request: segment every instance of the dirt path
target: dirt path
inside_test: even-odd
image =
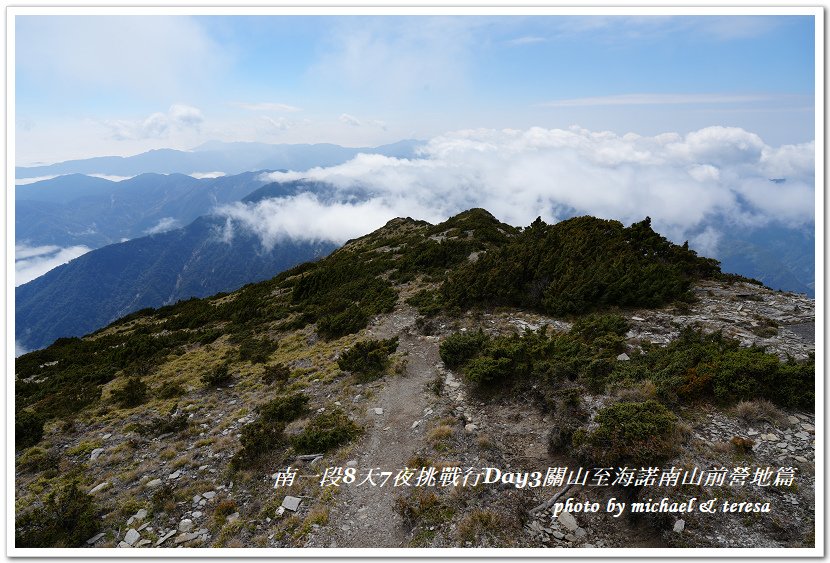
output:
[[[438,344],[427,337],[409,333],[408,329],[414,324],[415,312],[405,309],[396,311],[370,330],[372,338],[399,337],[398,352],[407,352],[406,372],[401,375],[388,375],[385,385],[368,402],[364,422],[366,431],[354,450],[361,453],[350,461],[356,462],[358,479],[350,486],[342,486],[336,500],[336,509],[332,511],[325,536],[320,543],[326,547],[406,547],[406,537],[400,515],[395,510],[395,500],[400,493],[393,487],[394,477],[407,463],[424,440],[424,414],[435,399],[427,389],[427,385],[436,375],[435,365],[439,362]],[[357,486],[374,467],[377,486],[364,485]],[[392,476],[381,486],[384,477],[379,475],[380,471],[392,472]],[[383,409],[379,415],[374,409]]]

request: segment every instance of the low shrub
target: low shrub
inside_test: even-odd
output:
[[[28,410],[21,410],[16,413],[15,422],[15,445],[17,449],[24,449],[35,445],[43,438],[43,426],[44,422],[43,418]]]
[[[315,453],[322,453],[340,446],[346,444],[359,434],[360,428],[340,410],[335,410],[320,414],[313,418],[301,433],[291,438],[291,443],[297,452],[306,454]]]
[[[440,356],[445,365],[450,369],[456,369],[464,364],[478,354],[489,339],[480,329],[478,332],[468,333],[461,332],[450,335],[440,344],[439,351]]]
[[[238,470],[256,462],[264,455],[286,444],[286,438],[284,432],[285,424],[280,422],[272,422],[259,419],[242,427],[240,442],[243,447],[235,453],[231,460],[231,469]]]
[[[21,548],[68,547],[79,547],[84,545],[86,540],[97,532],[99,524],[98,511],[91,496],[80,490],[77,482],[73,481],[65,484],[49,494],[43,505],[17,515],[15,522],[15,547]]]
[[[590,462],[607,466],[615,466],[625,463],[639,465],[658,465],[674,456],[678,450],[679,434],[677,430],[677,419],[673,413],[655,399],[643,402],[621,402],[601,409],[593,421],[599,425],[593,430],[578,429],[574,434],[572,441],[578,455]]]
[[[124,386],[112,392],[112,397],[115,402],[123,408],[129,408],[137,406],[145,402],[147,397],[147,385],[138,377],[129,377]]]
[[[398,338],[383,340],[370,340],[358,342],[351,348],[342,354],[338,360],[338,365],[342,370],[351,372],[357,376],[360,381],[368,381],[379,378],[389,365],[389,357],[398,347]]]
[[[228,363],[226,362],[202,376],[201,380],[205,385],[207,387],[219,387],[227,385],[233,380]]]
[[[160,399],[169,399],[178,397],[184,394],[184,390],[178,382],[170,381],[165,381],[156,391],[155,396]]]
[[[298,418],[308,412],[308,397],[300,393],[296,393],[289,395],[279,397],[267,403],[257,407],[260,420],[267,422],[289,422]]]
[[[277,364],[265,366],[265,369],[263,375],[263,382],[269,385],[275,383],[282,383],[288,380],[290,373],[290,369],[282,363],[277,363]]]

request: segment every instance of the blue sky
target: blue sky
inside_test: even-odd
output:
[[[109,154],[126,155],[163,147],[187,149],[211,139],[276,143],[329,142],[352,146],[376,145],[406,138],[428,139],[454,130],[482,128],[509,129],[582,127],[590,130],[653,135],[670,131],[682,134],[715,125],[741,128],[756,134],[772,147],[814,140],[814,23],[809,16],[465,16],[461,17],[137,16],[75,16],[17,16],[15,30],[16,160],[19,165]]]

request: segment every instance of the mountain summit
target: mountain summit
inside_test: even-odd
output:
[[[523,229],[504,224],[482,209],[472,209],[437,225],[401,217],[321,258],[233,292],[135,312],[86,337],[60,339],[48,348],[18,357],[15,367],[15,540],[17,547],[532,547],[796,547],[814,544],[814,303],[807,297],[773,291],[749,279],[722,273],[717,262],[666,240],[645,220],[629,225],[582,216],[549,226],[539,219]],[[677,512],[680,506],[717,497],[717,513]],[[627,503],[619,518],[602,509],[613,499]],[[664,497],[667,510],[645,514]]]

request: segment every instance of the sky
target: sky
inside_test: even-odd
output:
[[[667,132],[685,135],[711,126],[739,128],[756,135],[771,147],[814,141],[814,23],[809,16],[244,16],[17,16],[15,22],[15,164],[27,165],[106,155],[130,155],[156,148],[189,149],[210,140],[285,143],[329,142],[350,146],[373,146],[409,138],[428,140],[453,132],[472,130],[586,129],[591,131],[654,136]]]

